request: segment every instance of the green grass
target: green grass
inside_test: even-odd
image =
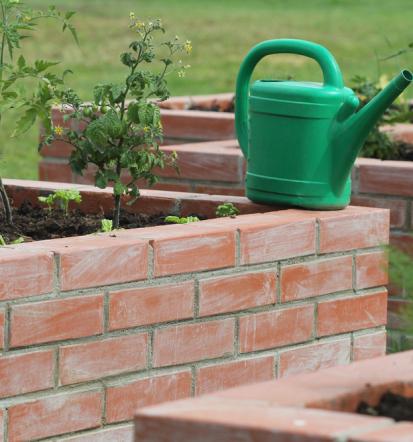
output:
[[[377,57],[383,57],[407,46],[413,39],[413,10],[410,0],[257,0],[251,1],[229,0],[152,0],[148,1],[116,0],[55,0],[56,6],[77,11],[74,22],[78,30],[81,46],[77,47],[67,34],[63,34],[51,23],[45,24],[32,40],[24,42],[24,52],[36,58],[60,59],[64,68],[70,67],[74,72],[69,83],[86,99],[91,96],[91,88],[96,82],[121,78],[123,70],[119,62],[119,54],[128,44],[130,37],[126,29],[130,10],[141,18],[160,17],[172,35],[176,34],[193,42],[194,52],[189,62],[192,66],[185,79],[171,78],[170,87],[174,95],[207,93],[233,91],[235,79],[240,62],[250,47],[261,40],[286,37],[312,40],[327,46],[336,57],[347,83],[357,74],[376,79],[382,74],[393,75],[403,67],[413,67],[413,53],[377,64]],[[0,135],[0,148],[4,152],[0,164],[0,173],[5,177],[37,178],[37,130],[33,130],[19,139],[9,139],[11,121],[10,117],[4,121]],[[256,77],[283,77],[290,75],[297,79],[320,80],[321,74],[315,62],[299,56],[279,55],[263,59],[257,70]],[[44,7],[53,2],[44,0],[29,0],[36,7]]]

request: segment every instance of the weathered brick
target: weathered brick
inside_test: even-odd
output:
[[[286,302],[291,301],[352,289],[352,256],[344,256],[342,257],[334,258],[285,266],[281,268],[281,298],[282,302]]]
[[[147,261],[148,247],[145,241],[117,238],[106,237],[87,238],[87,241],[74,243],[71,246],[57,250],[60,256],[61,276],[61,290],[70,290],[125,282],[144,279],[147,275]]]
[[[85,433],[78,435],[58,439],[62,442],[134,442],[134,431],[133,424],[125,424],[117,426],[112,426],[108,428],[94,431],[89,431]]]
[[[274,356],[262,356],[258,357],[211,365],[198,368],[196,374],[196,394],[198,395],[229,388],[245,384],[269,380],[274,377]]]
[[[103,295],[88,296],[46,301],[13,306],[11,310],[11,346],[16,347],[38,343],[58,341],[59,340],[70,339],[100,334],[103,330]]]
[[[109,326],[111,330],[118,329],[127,328],[188,318],[193,317],[194,297],[194,281],[186,281],[186,282],[134,289],[121,290],[110,294],[109,305]]]
[[[0,442],[4,442],[3,436],[4,432],[4,413],[3,409],[0,409]]]
[[[39,179],[43,181],[70,183],[73,182],[73,174],[70,165],[68,161],[62,162],[58,162],[54,159],[45,158],[40,162],[38,167],[39,175]]]
[[[276,278],[275,271],[269,271],[267,272],[251,273],[239,275],[234,275],[205,279],[200,281],[199,286],[200,293],[199,304],[199,312],[200,316],[205,316],[234,311],[238,311],[270,304],[276,302]]]
[[[2,249],[0,252],[0,301],[23,297],[44,294],[52,291],[53,283],[53,257],[51,253],[40,251],[18,250]]]
[[[132,419],[137,409],[143,407],[156,404],[161,402],[170,401],[191,396],[192,380],[191,371],[187,370],[169,374],[141,379],[123,385],[108,387],[106,397],[106,421],[110,423],[128,420]]]
[[[338,299],[319,302],[318,307],[317,329],[319,336],[331,335],[380,326],[386,324],[387,304],[387,290],[381,290],[377,292],[364,295],[359,295]]]
[[[200,230],[190,235],[161,239],[153,241],[154,259],[154,276],[163,276],[175,274],[209,270],[234,266],[235,264],[235,235],[234,231],[220,231],[214,232],[205,227],[205,233]]]
[[[8,356],[4,355],[0,356],[0,397],[3,398],[54,387],[54,358],[53,351],[48,350],[46,351],[39,351]]]
[[[406,222],[406,213],[407,201],[400,199],[393,199],[376,197],[371,195],[353,195],[351,198],[351,204],[357,206],[372,207],[390,209],[390,226],[394,228],[401,228],[405,226]]]
[[[354,336],[353,349],[353,359],[354,361],[384,356],[386,352],[386,331],[380,331],[378,332]]]
[[[413,165],[408,161],[386,161],[369,164],[361,164],[359,167],[359,191],[366,193],[375,193],[388,195],[407,196],[413,196]]]
[[[279,367],[279,376],[284,377],[297,374],[312,372],[324,368],[340,365],[345,365],[350,363],[351,355],[351,342],[350,338],[346,338],[335,341],[325,342],[320,342],[300,347],[290,349],[280,352]]]
[[[153,363],[155,367],[175,365],[233,354],[234,348],[234,333],[235,323],[233,318],[192,324],[176,325],[156,330],[154,336]]]
[[[400,422],[393,425],[365,432],[357,436],[352,437],[348,442],[411,442],[413,439],[413,423],[409,422]]]
[[[63,385],[103,378],[108,376],[135,371],[146,368],[148,333],[140,333],[140,334],[110,338],[101,341],[84,343],[65,346],[60,348],[60,381]]]
[[[240,226],[241,256],[241,264],[253,264],[262,262],[273,261],[293,257],[307,255],[315,253],[315,219],[307,219],[303,216],[290,219],[283,218],[270,220],[262,219],[261,225],[258,216],[256,222],[252,222],[249,226]]]
[[[5,319],[5,311],[4,309],[0,309],[0,348],[1,350],[4,346],[4,337]]]
[[[49,437],[75,431],[97,427],[101,424],[102,402],[101,392],[89,391],[85,392],[55,395],[25,403],[14,405],[9,408],[8,420],[9,424],[9,441],[14,442],[26,440],[31,440]]]
[[[372,252],[370,253],[360,254],[356,256],[356,284],[358,289],[384,285],[388,283],[387,269],[388,265],[387,254],[384,252]]]
[[[239,323],[239,330],[240,352],[248,352],[274,348],[286,345],[307,341],[312,338],[314,323],[314,306],[310,304],[304,306],[300,306],[255,314],[241,317]]]
[[[324,218],[319,219],[320,231],[320,253],[328,253],[383,245],[388,243],[389,239],[389,211],[382,209],[371,209],[355,208],[351,211],[347,211],[335,216],[329,216],[328,212]]]

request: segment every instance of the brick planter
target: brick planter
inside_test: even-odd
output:
[[[266,380],[380,355],[385,352],[385,330],[387,298],[385,260],[380,246],[388,241],[389,215],[387,210],[355,207],[335,212],[283,210],[253,204],[243,197],[228,197],[244,214],[234,219],[211,219],[197,223],[119,231],[115,235],[103,234],[43,241],[0,248],[0,349],[0,440],[19,441],[55,437],[66,441],[127,440],[135,410],[140,407],[255,381]],[[143,191],[142,197],[133,208],[140,211],[182,214],[194,213],[211,216],[223,197],[160,191]],[[27,199],[35,203],[38,195],[66,185],[8,180],[6,184],[15,205]],[[101,191],[89,186],[77,186],[83,196],[83,209],[99,213],[110,209],[111,195],[109,189]]]
[[[166,140],[167,145],[163,149],[168,152],[177,151],[180,169],[180,177],[172,169],[160,171],[161,181],[155,188],[169,190],[227,195],[244,195],[244,187],[245,161],[235,139],[233,114],[223,112],[193,111],[187,109],[194,105],[200,108],[212,106],[227,107],[233,97],[232,93],[189,97],[176,97],[163,104],[162,116]],[[387,208],[391,210],[391,241],[395,244],[402,247],[413,255],[413,238],[409,233],[413,228],[413,162],[399,161],[385,161],[359,158],[353,172],[353,205]],[[82,177],[72,174],[67,159],[71,149],[58,143],[42,151],[43,157],[39,166],[40,179],[50,181],[60,181],[87,184],[93,183],[93,168]],[[407,301],[397,290],[389,302],[389,329],[400,330],[401,322],[399,313]],[[396,139],[413,144],[413,124],[399,124],[385,129],[391,132]],[[400,332],[396,331],[392,335],[397,342],[404,337]],[[60,124],[64,124],[56,112],[55,120]]]
[[[389,391],[413,397],[413,351],[355,363],[345,367],[336,367],[309,374],[232,389],[199,398],[173,402],[140,410],[135,418],[135,442],[179,442],[187,439],[193,442],[220,441],[242,442],[246,441],[297,442],[322,441],[359,442],[407,442],[413,440],[413,422],[395,422],[389,418],[365,416],[353,413],[361,400],[375,406],[383,392]]]

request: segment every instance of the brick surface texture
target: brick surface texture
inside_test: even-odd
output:
[[[191,210],[191,205],[208,210],[210,219],[218,203],[230,200],[240,207],[243,214],[233,219],[211,219],[197,223],[119,231],[116,236],[104,234],[45,241],[0,249],[0,364],[0,425],[10,441],[53,439],[72,441],[132,440],[132,419],[138,408],[196,395],[217,392],[226,388],[298,374],[381,355],[384,351],[387,294],[383,286],[386,280],[386,260],[380,248],[388,232],[388,214],[386,210],[350,207],[338,212],[313,212],[297,210],[278,210],[253,204],[242,197],[224,197],[142,190],[143,201],[155,211],[157,207]],[[57,186],[54,182],[41,187],[35,182],[5,181],[14,200],[36,201],[37,195]],[[80,189],[93,208],[105,207],[111,193],[81,185]],[[21,270],[22,262],[29,262],[30,279]],[[333,421],[330,426],[346,426],[348,422]],[[290,422],[288,414],[276,418]]]

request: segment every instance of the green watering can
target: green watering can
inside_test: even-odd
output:
[[[281,39],[264,41],[251,49],[241,65],[236,84],[236,104],[235,125],[240,146],[248,163],[246,179],[246,196],[253,201],[270,204],[284,204],[316,209],[333,209],[342,208],[349,204],[351,189],[350,173],[356,157],[368,134],[377,120],[413,79],[413,74],[408,70],[404,70],[387,85],[380,93],[358,112],[359,100],[351,89],[344,87],[341,72],[335,59],[327,49],[317,44],[303,40]],[[303,55],[316,60],[322,69],[324,83],[269,80],[259,80],[249,86],[251,75],[256,64],[265,56],[277,53],[287,53]]]

